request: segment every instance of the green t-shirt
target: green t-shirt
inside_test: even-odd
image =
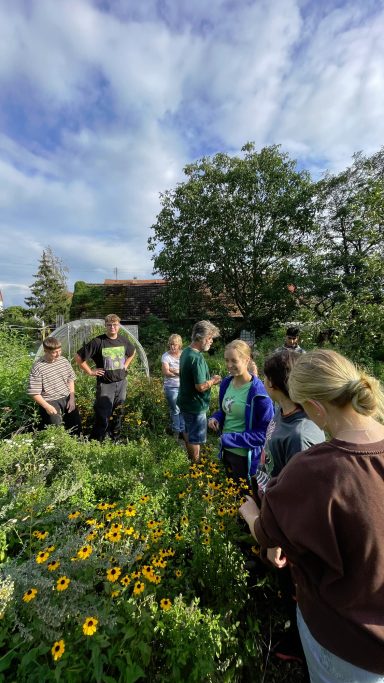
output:
[[[177,403],[182,411],[196,414],[208,411],[211,390],[209,389],[204,392],[197,392],[195,385],[202,384],[210,379],[209,369],[202,352],[195,350],[188,346],[182,353],[180,357],[180,366],[179,371],[180,385]]]
[[[238,388],[233,387],[233,381],[231,381],[224,395],[222,405],[223,412],[225,413],[225,420],[223,430],[224,433],[245,432],[245,408],[249,391],[250,389],[251,382],[248,382]],[[225,449],[242,456],[247,456],[249,450],[242,448],[227,448]]]

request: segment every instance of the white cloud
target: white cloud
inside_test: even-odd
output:
[[[146,245],[149,229],[159,209],[159,192],[174,186],[182,177],[182,167],[197,156],[216,151],[237,151],[247,140],[255,140],[258,146],[281,142],[283,147],[317,172],[326,167],[341,169],[358,148],[370,154],[382,145],[384,129],[384,10],[372,0],[364,4],[354,0],[336,9],[332,3],[312,4],[303,0],[240,0],[232,4],[222,0],[206,0],[132,3],[116,0],[109,3],[87,0],[15,0],[11,3],[0,2],[0,85],[5,105],[0,116],[0,142],[1,276],[6,283],[30,284],[43,248],[48,245],[69,265],[71,287],[75,279],[94,281],[113,276],[113,268],[118,267],[122,277],[150,275],[152,268]]]

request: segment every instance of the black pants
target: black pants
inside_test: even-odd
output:
[[[68,413],[67,404],[69,396],[58,399],[47,401],[51,406],[56,407],[57,413],[50,415],[39,405],[39,409],[41,420],[41,427],[44,428],[45,426],[52,425],[63,426],[74,435],[80,435],[82,431],[80,414],[77,407],[72,411]]]
[[[102,442],[107,434],[115,441],[120,437],[124,406],[127,390],[127,380],[124,379],[118,382],[108,383],[101,382],[97,385],[96,392],[96,398],[94,406],[95,416],[95,423],[91,434],[91,438]]]
[[[238,455],[233,452],[223,448],[223,462],[227,476],[233,479],[238,484],[240,479],[246,480],[241,484],[245,487],[243,493],[249,493],[247,487],[248,483],[248,458],[244,456]]]

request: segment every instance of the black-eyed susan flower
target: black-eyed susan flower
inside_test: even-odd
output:
[[[111,567],[107,572],[107,580],[111,582],[116,582],[121,574],[121,568],[119,567]]]
[[[226,508],[222,506],[220,506],[217,510],[217,514],[222,517],[226,515]]]
[[[179,541],[183,540],[183,535],[179,533],[176,533],[175,536],[175,540],[179,542]]]
[[[97,520],[92,518],[85,520],[85,523],[90,526],[93,526],[97,524]]]
[[[39,591],[35,588],[30,588],[29,590],[24,593],[23,598],[22,598],[25,603],[29,602],[35,598],[38,592]]]
[[[132,517],[136,515],[136,510],[134,506],[130,505],[126,507],[125,514],[128,517]]]
[[[132,526],[128,528],[126,528],[124,529],[124,533],[129,536],[134,534],[134,530],[135,531],[133,527]]]
[[[102,502],[97,505],[97,509],[103,511],[109,508],[109,507],[108,503],[107,503]]]
[[[86,559],[92,554],[93,550],[91,546],[89,545],[84,545],[77,553],[77,557],[82,560],[84,560]]]
[[[208,524],[204,522],[200,524],[201,528],[201,529],[204,534],[209,534],[211,530],[211,526]]]
[[[63,591],[67,589],[71,581],[72,580],[65,576],[61,576],[63,577],[58,578],[56,584],[56,590],[59,591]]]
[[[140,499],[139,503],[143,504],[147,503],[149,501],[150,497],[149,495],[143,495]]]
[[[95,539],[97,536],[97,532],[98,531],[94,530],[87,534],[86,539],[87,541],[91,541]]]
[[[131,572],[131,578],[132,580],[136,580],[140,578],[141,574],[142,573],[138,570]]]
[[[105,534],[105,538],[111,542],[117,542],[121,540],[121,535],[120,531],[110,531]]]
[[[182,525],[188,525],[188,517],[185,515],[183,515],[180,520]]]
[[[54,643],[52,648],[51,651],[52,656],[55,662],[61,658],[65,651],[65,644],[64,640],[59,640]]]
[[[127,575],[126,575],[120,579],[120,582],[123,586],[127,587],[131,582],[131,578]]]
[[[111,591],[111,598],[115,598],[119,596],[120,595],[120,591],[118,590],[115,590]]]
[[[163,598],[160,602],[160,606],[162,610],[167,611],[172,607],[172,604],[171,600],[167,598]]]
[[[223,522],[220,522],[218,525],[218,529],[221,531],[224,531],[225,530],[225,526]]]
[[[40,551],[36,557],[36,562],[40,564],[44,563],[49,557],[49,552],[44,551]]]
[[[147,522],[147,528],[150,529],[154,529],[158,526],[158,522],[154,520],[151,520]]]
[[[180,569],[176,569],[175,572],[175,574],[176,578],[180,578],[182,575],[182,571]]]
[[[89,636],[93,636],[97,629],[98,621],[95,617],[87,617],[84,622],[82,627],[83,633],[84,635]]]
[[[33,536],[39,540],[44,540],[49,534],[48,530],[43,532],[36,530],[33,532]]]
[[[77,519],[80,515],[80,513],[79,511],[75,511],[68,514],[68,519],[71,520]]]
[[[56,548],[54,545],[51,545],[47,547],[44,550],[44,552],[52,553]]]
[[[206,535],[202,537],[202,543],[205,545],[209,545],[210,543],[210,537],[207,535]]]
[[[137,581],[134,586],[133,593],[134,595],[138,595],[142,593],[144,590],[145,586],[143,582]]]
[[[60,561],[56,560],[54,561],[52,561],[47,564],[47,569],[50,571],[56,571],[60,566]]]

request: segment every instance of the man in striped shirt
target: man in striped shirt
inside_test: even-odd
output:
[[[76,376],[68,360],[60,355],[62,351],[60,341],[53,337],[48,337],[43,341],[44,355],[35,362],[32,368],[29,379],[28,393],[38,405],[41,419],[42,426],[52,425],[62,425],[76,435],[81,434],[81,419],[75,403],[74,383]]]

